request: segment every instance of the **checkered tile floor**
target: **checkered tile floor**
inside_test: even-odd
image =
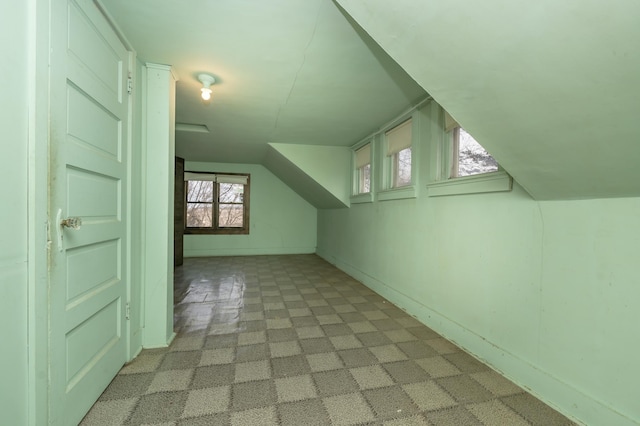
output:
[[[143,351],[134,361],[124,367],[83,420],[82,425],[355,425],[569,425],[573,423],[350,277],[314,255],[223,257],[188,259],[175,273],[175,329],[178,335],[169,348]]]

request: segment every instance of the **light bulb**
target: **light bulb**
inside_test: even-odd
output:
[[[203,101],[209,101],[211,98],[212,90],[208,88],[202,88],[201,91],[201,96]]]

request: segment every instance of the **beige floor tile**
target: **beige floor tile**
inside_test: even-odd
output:
[[[278,402],[290,402],[313,398],[317,397],[317,393],[314,384],[310,375],[302,375],[304,376],[299,376],[275,379],[275,384],[278,397]]]
[[[343,368],[344,366],[341,360],[335,352],[329,352],[325,353],[321,353],[313,354],[306,355],[306,357],[312,372],[326,371],[338,369]]]
[[[470,376],[493,394],[499,397],[511,395],[524,392],[524,390],[495,371],[491,370],[470,374]]]
[[[301,353],[301,348],[298,341],[287,341],[281,342],[269,343],[270,353],[273,358],[290,356],[297,355]]]
[[[526,426],[531,424],[501,402],[497,400],[492,400],[487,402],[466,406],[467,410],[477,417],[485,426],[501,426],[505,425],[514,426]]]
[[[424,411],[436,410],[450,407],[456,405],[456,401],[434,382],[432,380],[427,382],[421,382],[408,384],[401,386],[419,408]]]
[[[200,366],[216,365],[221,364],[228,364],[234,362],[235,352],[235,348],[220,348],[222,349],[205,350],[202,352],[202,356],[200,360]]]
[[[187,389],[191,381],[194,371],[193,369],[186,369],[182,370],[173,370],[161,371],[156,374],[146,393],[148,394],[158,392],[183,390]]]
[[[332,424],[335,425],[353,425],[374,420],[375,416],[360,393],[354,393],[350,394],[324,398],[323,402],[326,408]]]
[[[221,387],[216,387],[191,390],[188,395],[185,407],[182,416],[183,418],[201,416],[209,414],[218,413],[226,411],[228,408],[230,400],[230,386],[225,386]]]
[[[440,356],[435,356],[437,357],[432,357],[421,359],[416,360],[416,363],[422,367],[431,377],[436,378],[450,376],[454,375],[461,374],[460,370],[448,361]]]
[[[270,365],[268,360],[245,362],[236,364],[235,375],[235,381],[236,383],[267,379],[271,377]]]
[[[394,384],[393,380],[381,366],[377,365],[369,366],[354,368],[349,370],[361,389],[369,389],[390,386]]]
[[[231,426],[278,426],[278,422],[275,407],[266,407],[264,408],[257,408],[239,412],[235,412],[231,414]]]

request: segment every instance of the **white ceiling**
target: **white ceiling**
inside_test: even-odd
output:
[[[356,25],[352,25],[331,0],[104,0],[102,4],[135,50],[140,61],[172,65],[178,75],[176,109],[176,122],[208,126],[209,133],[176,131],[176,154],[188,160],[245,163],[262,163],[269,142],[280,143],[350,146],[426,96],[425,92],[375,43]],[[199,99],[200,86],[197,75],[203,71],[216,77],[211,105],[203,105]]]

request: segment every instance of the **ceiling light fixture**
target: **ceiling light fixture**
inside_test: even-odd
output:
[[[215,78],[208,74],[198,74],[198,80],[204,85],[201,89],[201,96],[203,103],[207,104],[210,103],[212,95],[212,89],[209,87],[215,82]]]

